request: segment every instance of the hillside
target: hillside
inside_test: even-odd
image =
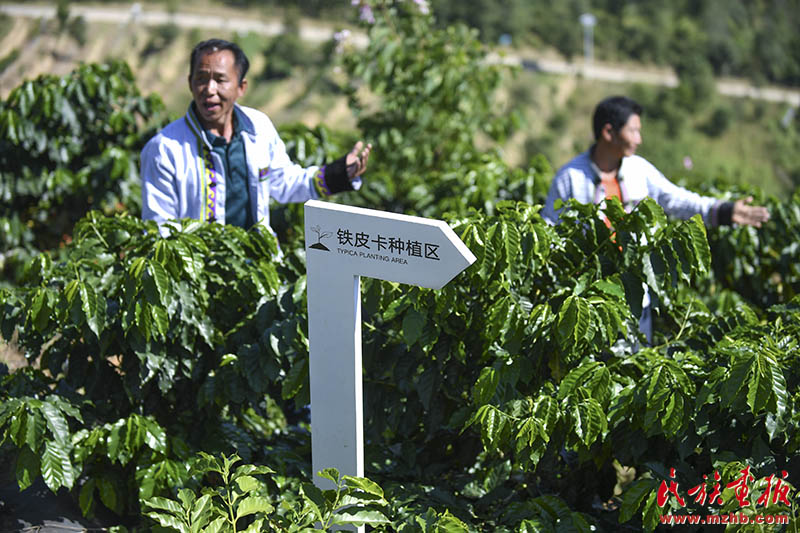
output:
[[[334,30],[351,24],[322,25],[319,21],[294,15],[286,19],[279,10],[263,8],[234,9],[206,1],[180,5],[180,12],[165,11],[161,5],[147,5],[137,10],[125,5],[104,4],[102,8],[73,4],[67,21],[61,25],[55,17],[43,18],[42,13],[55,14],[52,6],[26,6],[34,16],[6,16],[0,23],[2,49],[9,51],[0,61],[0,96],[5,97],[21,80],[44,74],[67,74],[79,62],[98,62],[112,58],[125,60],[133,69],[141,92],[160,94],[173,116],[182,113],[187,102],[186,59],[193,43],[212,35],[238,40],[251,58],[250,89],[242,102],[266,111],[278,125],[298,121],[310,126],[322,123],[337,129],[354,129],[355,121],[339,88],[340,78],[323,49]],[[798,90],[753,86],[743,80],[717,80],[717,92],[688,116],[666,118],[662,109],[648,109],[645,119],[645,143],[641,150],[670,176],[693,181],[683,162],[689,156],[695,174],[712,175],[743,183],[757,183],[769,193],[779,194],[795,187],[793,165],[776,165],[776,150],[781,150],[775,127],[800,100]],[[503,147],[505,158],[514,165],[523,165],[535,154],[544,153],[555,167],[591,142],[588,118],[595,101],[607,94],[636,92],[659,106],[664,99],[658,86],[675,87],[679,81],[669,68],[628,63],[568,62],[548,48],[499,49],[501,60],[515,66],[498,98],[521,118],[520,126]],[[710,135],[701,131],[716,116],[722,118],[721,130]],[[723,94],[751,95],[758,98],[726,98]],[[1,7],[4,12],[16,13],[9,4]],[[289,38],[276,39],[283,31],[291,34]],[[277,42],[282,48],[270,55]],[[287,20],[294,31],[284,29]],[[282,75],[269,74],[278,68]],[[234,26],[248,31],[233,31]]]

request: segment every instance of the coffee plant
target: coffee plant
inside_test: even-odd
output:
[[[687,480],[746,461],[765,478],[767,468],[796,472],[792,457],[798,447],[795,363],[799,334],[798,301],[768,308],[766,323],[747,307],[715,315],[685,287],[710,270],[710,254],[700,219],[670,223],[655,204],[647,200],[629,215],[613,202],[605,212],[617,229],[613,237],[593,206],[569,205],[562,226],[548,227],[528,203],[501,203],[495,216],[476,212],[450,222],[479,260],[468,271],[439,292],[364,280],[366,429],[370,475],[383,489],[390,528],[398,528],[431,509],[434,522],[450,515],[468,530],[516,531],[524,523],[608,526],[643,509],[645,525],[655,525],[654,482],[671,467]],[[28,357],[39,364],[4,377],[0,430],[16,462],[16,476],[22,489],[40,474],[51,489],[72,488],[86,514],[99,504],[124,516],[141,513],[140,502],[169,497],[171,487],[196,484],[196,451],[234,453],[292,479],[310,475],[302,409],[308,398],[303,277],[277,261],[277,246],[271,235],[188,221],[163,238],[154,225],[127,216],[108,218],[92,212],[78,224],[64,262],[54,263],[45,254],[30,264],[23,287],[2,292],[4,338],[16,328]],[[636,318],[640,312],[643,283],[657,296],[661,327],[656,347],[636,347]],[[635,468],[639,477],[624,494],[619,515],[597,515],[592,498],[612,496],[615,462]],[[312,498],[299,482],[291,482],[297,498]],[[712,423],[721,419],[738,421],[730,426]]]
[[[129,66],[120,62],[83,65],[67,76],[43,75],[22,84],[11,92],[6,100],[0,102],[0,251],[0,270],[5,280],[13,282],[19,275],[25,261],[38,251],[52,249],[69,239],[74,223],[92,208],[111,213],[124,210],[139,210],[139,195],[138,153],[150,132],[163,123],[163,105],[157,96],[141,97]]]
[[[533,203],[538,181],[545,173],[547,165],[538,160],[527,169],[513,169],[506,164],[498,151],[477,149],[479,139],[502,140],[518,122],[515,114],[505,109],[493,95],[509,69],[486,61],[487,48],[478,39],[477,32],[462,25],[437,28],[431,15],[425,13],[417,2],[380,1],[360,2],[374,13],[375,23],[365,24],[370,39],[365,50],[351,50],[343,56],[342,64],[349,75],[347,91],[361,131],[375,146],[370,162],[370,187],[353,201],[368,207],[427,216],[439,216],[446,211],[465,213],[470,206],[491,213],[498,199],[516,199]]]
[[[720,227],[709,231],[709,243],[713,252],[712,266],[714,271],[713,280],[721,290],[733,291],[757,308],[766,308],[775,304],[788,302],[800,293],[800,263],[796,260],[800,251],[800,189],[784,202],[757,196],[755,201],[769,207],[771,219],[767,226],[758,230],[750,227]],[[744,197],[753,193],[730,187],[722,190],[717,186],[706,187],[713,194],[719,196],[726,195],[732,198]]]
[[[325,531],[334,526],[370,524],[374,526],[390,522],[380,511],[387,503],[379,486],[367,479],[341,475],[334,468],[323,470],[319,475],[335,483],[335,489],[321,490],[308,482],[300,489],[302,507],[298,508],[289,500],[279,495],[279,501],[274,506],[268,496],[258,494],[267,492],[266,483],[259,482],[255,475],[275,474],[270,468],[250,465],[240,465],[234,470],[232,466],[241,460],[238,456],[217,458],[201,452],[201,459],[195,468],[205,474],[218,474],[221,482],[219,487],[203,490],[204,494],[199,497],[189,489],[180,489],[177,501],[166,498],[152,498],[144,503],[152,510],[147,514],[162,525],[185,533],[196,532],[237,531],[241,529],[237,523],[241,520],[250,522],[245,531],[256,533],[266,530],[274,531],[301,532],[317,531],[316,523]]]

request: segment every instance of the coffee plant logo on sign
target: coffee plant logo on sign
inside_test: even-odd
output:
[[[336,231],[337,245],[336,249],[339,254],[366,259],[403,264],[408,264],[409,260],[415,258],[423,260],[440,261],[439,252],[441,245],[436,243],[426,242],[411,238],[406,238],[366,232],[359,229],[338,227]],[[317,242],[308,247],[319,250],[332,251],[320,241],[333,236],[332,231],[323,231],[319,225],[315,225],[310,229],[317,234]]]
[[[309,246],[311,248],[325,251],[329,251],[331,250],[320,241],[323,239],[329,237],[332,235],[330,232],[322,232],[319,225],[316,225],[311,228],[317,235],[317,242]]]

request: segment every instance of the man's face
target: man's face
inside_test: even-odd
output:
[[[617,149],[621,157],[626,157],[634,155],[638,147],[642,143],[641,128],[641,120],[639,115],[634,114],[629,117],[627,122],[617,131],[609,128],[611,144]]]
[[[189,84],[200,120],[207,129],[223,129],[228,122],[232,120],[233,107],[236,100],[244,94],[246,87],[246,79],[240,84],[233,51],[228,50],[220,50],[206,53],[198,58],[194,67],[194,71],[189,80]]]

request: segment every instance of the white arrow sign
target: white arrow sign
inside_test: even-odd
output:
[[[475,257],[445,222],[312,200],[305,203],[305,226],[309,331],[312,446],[312,466],[315,473],[333,466],[343,475],[363,476],[363,434],[360,276],[364,276],[436,289],[440,288],[475,261]],[[317,485],[330,486],[323,480],[316,476]]]

